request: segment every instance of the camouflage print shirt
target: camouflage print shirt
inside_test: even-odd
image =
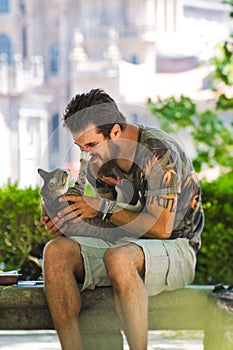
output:
[[[140,211],[144,209],[146,202],[151,204],[156,200],[164,201],[159,206],[169,207],[176,212],[171,239],[181,238],[188,238],[196,252],[200,249],[201,243],[201,234],[204,223],[204,218],[201,201],[200,186],[191,162],[183,150],[174,139],[159,129],[154,128],[152,129],[146,128],[140,125],[138,140],[134,162],[130,170],[126,173],[122,172],[113,160],[104,165],[95,176],[91,164],[88,170],[88,180],[99,194],[111,194],[111,198],[118,201],[130,204],[131,206],[130,210]],[[170,194],[176,193],[178,197],[176,209],[172,199],[167,199],[160,194]]]

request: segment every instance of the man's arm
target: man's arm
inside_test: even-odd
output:
[[[159,195],[148,198],[146,205],[143,211],[139,213],[137,213],[127,209],[123,209],[119,206],[116,206],[113,213],[110,218],[110,222],[128,232],[133,233],[136,237],[140,237],[162,239],[169,239],[171,235],[176,210],[177,194],[168,194],[166,195]],[[76,222],[88,218],[96,217],[101,205],[102,200],[100,198],[75,196],[70,196],[61,197],[61,201],[67,200],[73,202],[70,206],[62,210],[58,214],[59,220],[56,225],[62,224],[69,220]]]
[[[165,239],[169,239],[171,235],[176,211],[177,198],[177,194],[165,194],[148,198],[146,206],[141,213],[136,213],[129,210],[116,207],[115,210],[110,219],[111,222],[117,226],[121,226],[125,230],[135,234],[138,236],[148,238]]]

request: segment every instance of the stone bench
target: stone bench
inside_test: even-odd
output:
[[[189,286],[175,291],[162,293],[149,299],[149,330],[204,330],[204,338],[203,342],[205,350],[233,350],[233,314],[221,303],[212,294],[213,287],[209,286]],[[118,350],[123,349],[123,340],[118,321],[114,309],[114,305],[112,295],[112,289],[109,287],[101,287],[91,291],[87,290],[82,293],[82,311],[80,317],[80,325],[85,349]],[[0,286],[0,330],[39,330],[54,329],[47,304],[43,286]]]

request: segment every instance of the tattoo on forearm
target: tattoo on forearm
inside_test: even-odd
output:
[[[166,198],[165,196],[161,196],[157,195],[159,196],[153,196],[147,197],[147,205],[153,205],[155,201],[157,202],[158,206],[169,210],[171,212],[175,212],[176,206],[176,202],[174,198]]]

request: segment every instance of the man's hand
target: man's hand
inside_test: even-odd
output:
[[[85,196],[66,195],[59,198],[60,203],[61,202],[69,202],[73,203],[71,204],[65,208],[59,211],[57,215],[58,217],[63,219],[63,222],[71,221],[72,223],[77,222],[84,219],[96,217],[96,216],[101,205],[101,199]]]
[[[45,228],[48,232],[50,234],[54,237],[58,237],[58,236],[62,235],[63,232],[65,232],[65,230],[67,226],[68,225],[64,224],[64,220],[56,216],[55,217],[51,219],[47,216],[42,216],[40,221],[45,225]]]

